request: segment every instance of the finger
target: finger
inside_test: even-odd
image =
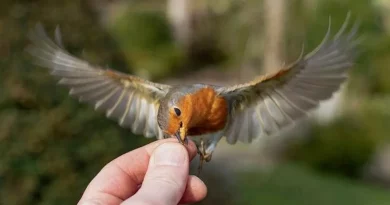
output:
[[[192,175],[190,176],[189,176],[187,184],[186,189],[181,200],[180,199],[180,204],[184,204],[193,203],[203,200],[206,197],[207,193],[207,189],[206,185],[197,177]]]
[[[107,164],[90,183],[84,193],[79,203],[80,205],[85,201],[104,201],[104,204],[118,204],[131,196],[138,190],[138,186],[142,183],[144,177],[149,163],[149,159],[151,154],[155,148],[162,144],[170,142],[173,143],[177,143],[177,139],[169,138],[170,139],[158,140],[147,145],[126,153]],[[188,146],[186,146],[191,159],[196,156],[196,145],[191,141]]]
[[[180,200],[186,188],[187,184],[189,169],[189,157],[188,153],[184,147],[177,143],[168,143],[163,144],[156,148],[151,157],[149,162],[149,166],[142,185],[139,191],[132,197],[124,202],[124,204],[131,204],[156,205],[160,204],[169,205],[176,205]]]

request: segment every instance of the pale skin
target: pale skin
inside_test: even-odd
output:
[[[204,183],[197,177],[189,174],[189,162],[196,156],[197,150],[195,144],[190,140],[188,146],[180,145],[175,138],[156,141],[127,153],[113,160],[104,167],[89,184],[78,204],[79,205],[125,205],[129,204],[150,205],[166,205],[189,204],[197,202],[203,199],[206,195],[207,189]]]

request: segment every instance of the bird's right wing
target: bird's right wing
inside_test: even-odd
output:
[[[354,63],[356,41],[355,36],[358,26],[356,23],[349,33],[345,33],[350,15],[349,12],[347,18],[340,31],[332,38],[330,38],[330,22],[327,34],[320,45],[312,52],[304,56],[303,52],[297,61],[281,69],[277,72],[271,75],[261,76],[250,82],[244,84],[221,88],[217,91],[230,102],[230,107],[231,119],[226,131],[225,135],[229,144],[234,144],[238,140],[245,142],[250,142],[254,139],[260,136],[270,136],[290,125],[300,118],[307,115],[309,111],[317,107],[320,101],[328,99],[336,92],[347,77],[348,68],[352,67]]]
[[[27,47],[27,51],[34,57],[35,63],[51,70],[51,74],[60,78],[59,84],[67,86],[70,90],[69,94],[78,98],[80,102],[88,103],[94,106],[95,110],[104,111],[107,117],[116,120],[120,126],[131,129],[134,134],[142,134],[146,137],[155,137],[159,139],[163,138],[163,134],[157,123],[157,113],[159,105],[159,100],[164,97],[171,87],[167,85],[155,83],[140,78],[135,76],[129,75],[108,69],[104,69],[91,65],[87,62],[71,55],[63,47],[61,41],[61,37],[58,29],[56,29],[56,43],[49,39],[44,30],[41,24],[37,24],[35,30],[29,34],[29,38],[32,44]]]

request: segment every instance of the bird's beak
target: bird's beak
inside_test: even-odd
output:
[[[178,130],[175,134],[175,136],[178,140],[180,143],[185,144],[183,143],[188,144],[188,140],[186,135],[186,131],[183,127],[179,129]]]

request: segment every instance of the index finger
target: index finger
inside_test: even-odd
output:
[[[105,195],[105,197],[109,197],[110,199],[105,198],[101,200],[107,201],[108,204],[118,204],[135,194],[143,180],[149,163],[149,159],[154,149],[160,145],[167,142],[178,141],[172,137],[168,139],[158,140],[149,144],[124,154],[107,164],[91,182],[86,189],[79,203],[90,198],[96,198],[97,194]],[[187,149],[189,152],[190,159],[196,156],[196,145],[190,140]]]

